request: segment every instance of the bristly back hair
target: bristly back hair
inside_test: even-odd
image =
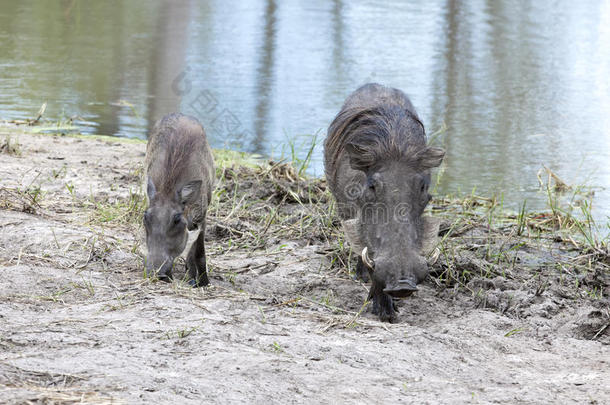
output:
[[[333,155],[328,156],[331,162],[337,162],[340,155],[346,148],[351,148],[358,153],[352,154],[353,163],[363,168],[371,167],[380,161],[386,161],[390,159],[401,159],[411,154],[415,155],[420,148],[425,146],[426,141],[424,125],[416,114],[398,105],[379,105],[374,107],[366,108],[359,107],[344,109],[337,115],[329,127],[325,150]]]
[[[178,181],[184,181],[184,175],[190,164],[192,153],[196,153],[197,147],[205,140],[201,133],[201,126],[197,121],[178,113],[165,116],[153,130],[157,133],[159,146],[165,150],[165,158],[162,165],[164,172],[161,177],[161,184],[156,185],[159,192],[166,196],[171,196],[175,193],[178,186]]]

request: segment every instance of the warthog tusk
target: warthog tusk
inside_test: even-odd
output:
[[[368,247],[364,247],[361,254],[362,259],[365,265],[369,267],[372,270],[374,270],[375,266],[374,261],[369,257],[368,252]]]
[[[429,265],[431,265],[435,264],[439,257],[441,252],[439,248],[435,248],[434,250],[429,257],[428,260],[427,259]]]

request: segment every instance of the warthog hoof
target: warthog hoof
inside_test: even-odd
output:
[[[397,316],[395,315],[399,312],[393,298],[382,290],[374,283],[370,290],[368,299],[373,301],[372,302],[371,312],[379,317],[380,321],[393,323],[397,321]]]
[[[203,287],[204,287],[210,284],[206,277],[205,280],[201,280],[198,282],[194,279],[192,279],[188,280],[187,284],[194,288]]]
[[[354,277],[353,277],[355,281],[356,281],[360,280],[367,284],[370,280],[369,272],[368,268],[364,263],[361,257],[359,255]]]

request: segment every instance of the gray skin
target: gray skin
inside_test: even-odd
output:
[[[149,206],[145,212],[143,220],[146,232],[146,241],[148,253],[146,260],[147,273],[156,275],[161,280],[168,281],[172,280],[172,269],[174,261],[185,249],[188,237],[188,231],[199,231],[198,236],[189,251],[186,262],[190,284],[194,286],[204,286],[210,283],[207,276],[204,241],[206,213],[211,198],[215,172],[213,158],[203,127],[196,119],[177,113],[165,116],[155,124],[148,140],[145,163],[147,191]]]
[[[425,232],[429,226],[422,214],[431,197],[428,192],[430,181],[430,169],[440,165],[445,154],[442,149],[427,146],[424,128],[408,98],[402,91],[377,84],[366,84],[350,95],[329,128],[325,144],[325,173],[331,191],[337,201],[338,212],[343,222],[346,236],[355,252],[361,256],[363,247],[367,248],[371,266],[366,265],[362,256],[358,258],[357,274],[366,281],[370,277],[372,284],[368,295],[372,302],[372,310],[383,321],[396,321],[396,310],[393,299],[408,296],[418,289],[416,285],[424,280],[428,273],[427,263],[421,251]]]

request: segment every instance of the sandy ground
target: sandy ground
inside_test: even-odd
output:
[[[588,295],[572,288],[573,278],[565,285],[547,262],[537,278],[502,275],[471,279],[466,288],[447,288],[430,278],[414,296],[399,302],[399,323],[382,323],[362,308],[367,289],[328,258],[334,243],[305,235],[298,237],[264,229],[266,225],[236,222],[225,209],[211,212],[206,240],[212,287],[192,289],[179,280],[170,284],[144,279],[142,269],[143,231],[137,222],[120,218],[100,223],[104,207],[130,200],[130,193],[139,189],[139,175],[146,145],[26,134],[0,128],[0,138],[10,131],[21,146],[20,156],[0,152],[0,403],[443,403],[452,404],[467,403],[610,403],[610,347],[607,273],[597,275],[601,291]],[[262,242],[233,245],[223,225],[232,224],[227,232],[247,232],[259,226]],[[308,205],[295,205],[289,209],[308,210]],[[178,275],[184,272],[184,262],[178,263]],[[435,267],[440,273],[445,257]]]

